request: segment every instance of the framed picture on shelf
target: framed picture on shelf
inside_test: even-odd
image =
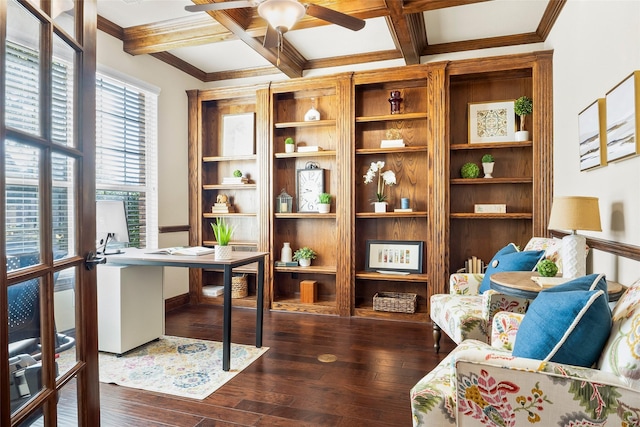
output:
[[[255,114],[253,112],[249,113],[223,115],[222,120],[222,151],[221,155],[225,157],[251,155],[255,154],[255,133],[254,118]]]
[[[595,101],[581,112],[578,114],[579,136],[580,170],[583,171],[597,167],[606,165],[606,139],[605,134],[606,130],[605,117],[605,99],[602,98]]]
[[[304,169],[297,169],[297,182],[296,186],[297,190],[297,206],[298,212],[319,212],[318,207],[319,200],[318,199],[319,195],[324,192],[324,169],[319,168],[316,163],[311,163]]]
[[[606,133],[607,161],[614,161],[640,153],[640,142],[637,135],[638,125],[640,121],[638,117],[640,108],[640,71],[635,71],[629,76],[606,94]]]
[[[508,101],[473,103],[469,103],[468,110],[468,140],[470,144],[476,143],[515,142],[515,121],[514,100]]]
[[[365,270],[392,274],[395,272],[407,274],[412,273],[423,273],[424,241],[375,240],[366,240],[366,249]]]

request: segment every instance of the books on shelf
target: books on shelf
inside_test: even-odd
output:
[[[202,287],[202,294],[206,296],[215,297],[222,296],[224,291],[224,286],[218,285],[206,285]]]
[[[299,153],[310,152],[314,152],[323,151],[323,148],[319,146],[313,145],[309,145],[307,146],[299,146],[298,145],[297,150]]]
[[[244,177],[223,177],[222,184],[225,185],[246,184],[249,182],[248,178]]]
[[[506,204],[475,204],[474,207],[474,213],[506,213]]]
[[[473,274],[477,274],[484,273],[484,271],[485,265],[483,261],[475,256],[473,256],[466,261],[465,262],[465,269],[467,273]]]
[[[277,267],[294,267],[298,266],[298,262],[296,261],[275,261],[275,264],[273,264]]]
[[[214,203],[214,205],[212,208],[212,213],[231,213],[235,212],[234,206],[228,203]]]
[[[413,209],[411,208],[396,208],[395,207],[394,212],[413,212]]]
[[[405,147],[405,145],[403,141],[403,139],[398,139],[394,140],[381,140],[380,148],[390,148]]]
[[[174,255],[197,256],[210,254],[215,252],[215,248],[204,247],[200,246],[194,247],[171,247],[158,249],[146,253],[151,254],[159,254]]]

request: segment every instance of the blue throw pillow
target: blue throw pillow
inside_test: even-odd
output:
[[[512,355],[546,361],[550,361],[577,366],[590,367],[597,361],[609,336],[611,327],[611,313],[608,303],[606,276],[594,274],[580,277],[564,284],[543,290],[531,303],[521,323],[517,333]]]
[[[488,265],[484,275],[483,280],[479,289],[481,294],[490,289],[490,276],[495,273],[507,271],[533,271],[540,259],[544,257],[545,251],[529,251],[519,252],[515,244],[512,243],[499,250]]]

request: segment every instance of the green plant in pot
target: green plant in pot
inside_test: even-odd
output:
[[[320,193],[318,197],[318,209],[319,213],[329,213],[330,211],[330,205],[332,196],[328,193]]]
[[[295,142],[293,138],[289,137],[287,137],[284,142],[285,144],[285,152],[287,153],[291,153],[295,151]]]
[[[484,154],[481,160],[483,168],[484,174],[484,178],[492,178],[492,175],[495,163],[494,158],[491,154]]]
[[[230,259],[232,254],[232,247],[229,245],[235,228],[226,223],[226,221],[221,217],[216,218],[216,222],[211,224],[217,244],[215,248],[215,255],[217,259]]]
[[[317,254],[314,250],[310,248],[305,246],[296,250],[293,255],[293,260],[298,262],[300,266],[304,267],[310,265],[312,259],[316,259]]]
[[[516,100],[514,104],[514,108],[515,114],[519,116],[519,131],[517,131],[515,136],[517,141],[527,141],[529,138],[529,133],[525,129],[525,117],[533,113],[533,103],[532,99],[526,96],[522,96]]]

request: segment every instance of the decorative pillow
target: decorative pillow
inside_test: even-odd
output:
[[[525,251],[534,250],[544,250],[545,254],[544,258],[553,261],[558,268],[558,273],[562,274],[562,261],[561,257],[562,241],[561,239],[554,238],[532,237],[523,250]]]
[[[617,303],[612,314],[613,323],[609,339],[604,348],[599,363],[599,370],[611,372],[628,380],[632,388],[640,388],[640,279],[627,290]]]
[[[590,274],[542,291],[531,303],[517,333],[512,356],[522,357],[586,367],[591,367],[598,359],[609,336],[611,328],[611,312],[608,305],[607,286],[605,275]]]
[[[496,253],[487,267],[483,280],[479,289],[481,294],[490,289],[490,275],[496,273],[506,271],[533,271],[539,261],[544,255],[544,251],[526,251],[520,252],[515,244],[510,243]]]

